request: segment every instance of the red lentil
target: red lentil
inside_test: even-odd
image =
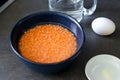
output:
[[[73,33],[71,32],[67,29],[62,27],[63,26],[52,24],[44,24],[42,25],[38,25],[33,28],[30,29],[25,32],[22,36],[19,42],[19,47],[21,54],[21,55],[30,60],[35,62],[46,63],[52,63],[61,61],[66,59],[72,56],[74,53],[76,49],[77,43],[76,39]]]

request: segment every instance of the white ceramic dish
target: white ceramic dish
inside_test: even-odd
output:
[[[89,60],[87,64],[86,63],[85,71],[86,77],[87,75],[88,80],[120,80],[120,59],[114,56],[105,54],[101,54],[103,55],[98,55]]]

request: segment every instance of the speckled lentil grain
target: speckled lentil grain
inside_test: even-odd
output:
[[[77,42],[75,37],[74,34],[67,29],[62,27],[63,26],[52,24],[45,24],[41,25],[38,25],[33,28],[30,29],[25,32],[22,36],[19,42],[19,49],[21,53],[21,55],[30,60],[35,62],[46,63],[52,63],[61,61],[66,59],[73,55],[75,53],[77,45]]]

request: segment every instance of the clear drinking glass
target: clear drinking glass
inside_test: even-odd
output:
[[[85,15],[92,15],[94,12],[96,8],[97,4],[97,0],[93,0],[93,6],[89,9],[87,9],[85,8],[83,2],[84,4],[84,0],[48,0],[49,2],[49,7],[50,11],[56,11],[65,13],[73,17],[79,21],[79,23],[82,19],[84,14]]]

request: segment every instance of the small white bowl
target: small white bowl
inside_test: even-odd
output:
[[[86,65],[85,69],[85,73],[88,79],[89,80],[120,80],[120,59],[114,56],[106,54],[101,54],[103,55],[98,55],[89,60]]]

